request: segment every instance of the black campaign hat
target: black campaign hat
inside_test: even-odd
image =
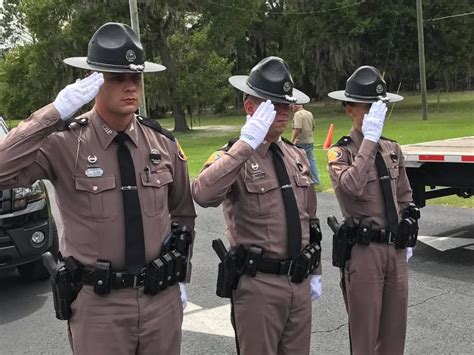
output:
[[[390,102],[395,102],[403,100],[403,97],[399,95],[386,92],[386,83],[377,69],[371,66],[361,66],[347,79],[345,90],[335,91],[329,93],[328,96],[334,99],[348,102],[371,103],[380,100],[384,100]]]
[[[144,57],[143,48],[136,34],[130,26],[120,23],[110,22],[101,26],[93,35],[89,43],[87,57],[73,57],[64,59],[65,64],[84,69],[105,72],[127,73],[140,72],[156,72],[166,70],[165,66],[158,64],[144,61]]]
[[[284,60],[278,57],[271,56],[263,59],[258,64],[253,67],[248,76],[244,75],[239,75],[233,76],[228,79],[231,85],[240,90],[250,95],[267,100],[267,99],[273,102],[291,104],[300,104],[309,102],[310,98],[302,92],[294,88],[294,83],[287,64]]]

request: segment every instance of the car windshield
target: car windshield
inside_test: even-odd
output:
[[[0,139],[1,139],[6,136],[6,135],[8,132],[7,128],[2,118],[0,116]]]

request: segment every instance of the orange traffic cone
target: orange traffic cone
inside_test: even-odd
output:
[[[327,135],[326,139],[323,145],[323,149],[327,149],[331,147],[332,143],[331,144],[333,135],[334,128],[334,124],[330,124]]]

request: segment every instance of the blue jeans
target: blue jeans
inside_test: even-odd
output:
[[[298,147],[304,149],[305,151],[310,164],[310,169],[314,184],[319,185],[320,183],[319,174],[314,156],[314,144],[312,143],[309,143],[305,144],[297,144]]]

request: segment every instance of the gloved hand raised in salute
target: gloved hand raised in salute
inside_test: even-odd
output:
[[[244,126],[242,127],[240,139],[250,145],[255,150],[263,141],[268,132],[269,128],[273,122],[276,115],[276,112],[274,106],[269,99],[265,102],[262,102],[252,116],[247,115],[247,120]]]
[[[371,107],[368,113],[364,115],[362,126],[362,132],[364,136],[364,139],[366,139],[376,143],[379,139],[382,133],[383,126],[387,110],[387,106],[383,101],[379,100],[371,105]]]
[[[89,76],[81,80],[79,79],[74,83],[67,86],[59,92],[53,104],[60,114],[61,119],[65,120],[69,118],[83,106],[95,98],[98,93],[100,88],[104,82],[103,73],[94,72]]]

